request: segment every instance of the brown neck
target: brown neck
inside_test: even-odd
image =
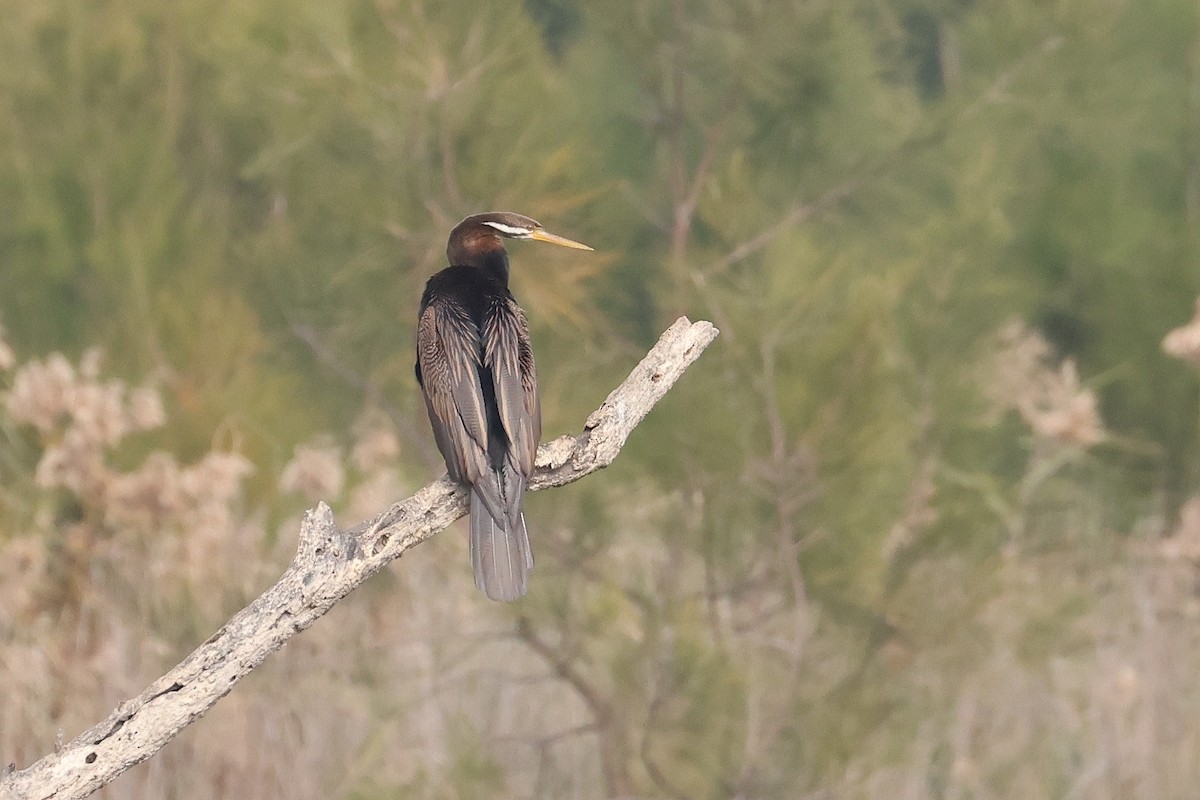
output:
[[[451,266],[469,266],[479,269],[502,285],[507,286],[509,274],[509,265],[508,258],[500,237],[490,232],[469,231],[457,236],[452,236],[448,245],[447,252],[448,259]]]

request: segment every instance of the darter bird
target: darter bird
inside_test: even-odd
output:
[[[476,585],[492,600],[513,601],[525,595],[533,559],[523,513],[523,495],[534,464],[541,433],[540,400],[527,318],[508,289],[509,259],[501,239],[535,240],[583,250],[593,248],[545,231],[537,221],[515,213],[491,212],[467,217],[450,232],[447,247],[449,266],[430,278],[422,296],[417,330],[416,377],[421,387],[437,444],[451,479],[470,487],[470,548]]]

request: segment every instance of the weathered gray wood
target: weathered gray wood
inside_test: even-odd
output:
[[[333,605],[395,558],[440,531],[467,512],[466,492],[444,477],[350,531],[338,530],[329,507],[323,503],[305,513],[300,532],[297,554],[279,581],[236,615],[178,665],[135,697],[121,703],[106,719],[27,768],[10,772],[0,780],[0,800],[68,800],[87,796],[135,764],[150,758],[181,730],[204,713],[270,655],[328,611]],[[533,491],[563,485],[611,464],[634,428],[719,333],[712,324],[681,319],[670,327],[636,368],[589,418],[580,436],[563,436],[539,448],[536,473],[529,486]]]

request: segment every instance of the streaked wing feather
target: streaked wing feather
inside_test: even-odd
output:
[[[469,320],[437,304],[432,304],[422,312],[418,325],[417,355],[422,377],[425,399],[436,440],[451,476],[457,480],[473,483],[487,470],[486,458],[487,436],[482,395],[477,376],[479,345],[478,333]]]
[[[426,407],[437,446],[446,463],[448,473],[451,478],[460,483],[466,481],[464,464],[465,460],[456,445],[456,436],[451,429],[454,417],[450,417],[450,423],[446,423],[447,416],[437,408],[428,390],[423,392]],[[461,435],[465,435],[464,429]]]
[[[493,470],[485,466],[478,477],[471,482],[474,489],[487,509],[488,513],[497,520],[504,520],[506,516],[506,507],[504,499],[504,491],[498,478],[498,474]]]
[[[484,328],[484,362],[492,371],[500,419],[510,439],[512,456],[521,475],[532,476],[541,431],[540,408],[537,391],[536,374],[525,315],[510,297],[503,302],[496,304],[486,318]]]

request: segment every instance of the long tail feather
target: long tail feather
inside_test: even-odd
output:
[[[511,602],[527,594],[529,572],[534,564],[523,513],[519,511],[520,498],[516,502],[518,510],[515,517],[505,513],[499,514],[499,521],[492,515],[480,492],[473,488],[470,503],[470,547],[476,585],[493,601]]]

